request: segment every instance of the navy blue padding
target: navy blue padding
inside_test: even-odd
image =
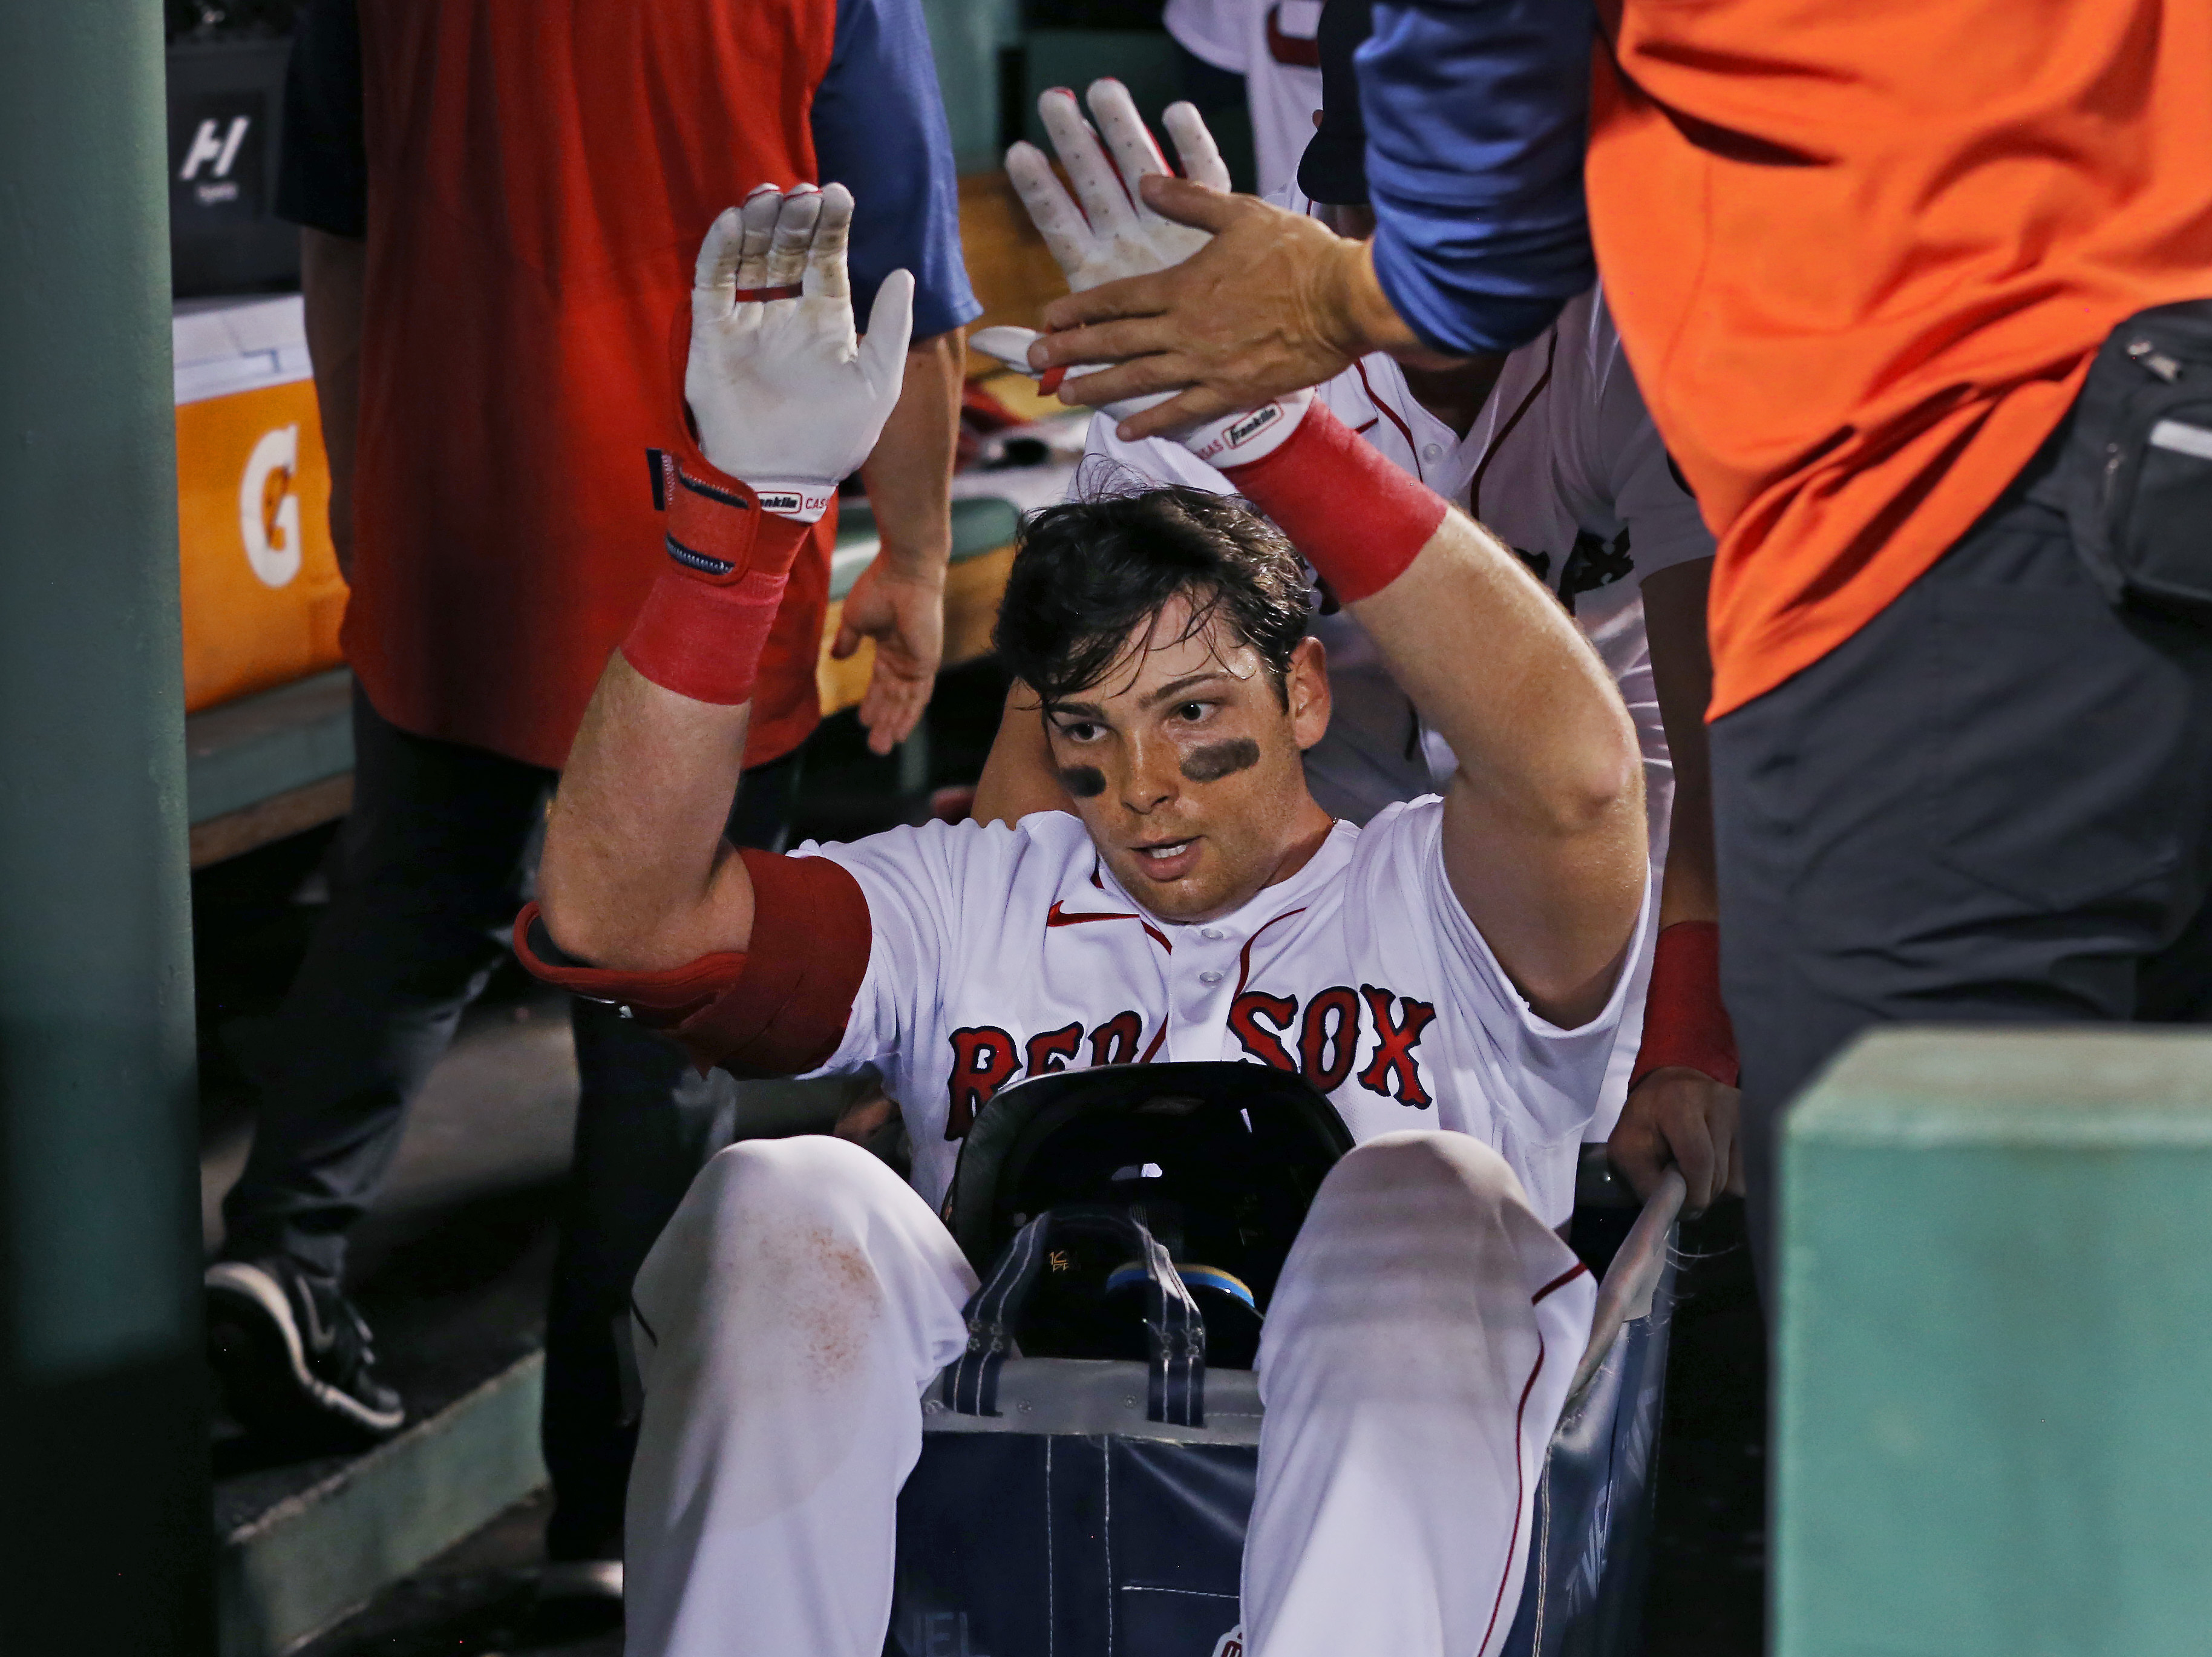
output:
[[[1641,1649],[1641,1619],[1648,1567],[1657,1447],[1673,1310],[1675,1266],[1670,1258],[1655,1291],[1650,1316],[1624,1325],[1612,1351],[1580,1400],[1571,1401],[1554,1434],[1534,1509],[1530,1561],[1518,1611],[1499,1657],[1627,1657]]]
[[[1237,1625],[1242,1550],[1257,1465],[1255,1448],[1102,1436],[992,1434],[933,1434],[899,1500],[897,1573],[886,1657],[1209,1657],[1220,1636]]]

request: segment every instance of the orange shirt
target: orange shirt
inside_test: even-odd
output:
[[[1649,407],[1720,541],[1711,605],[1715,718],[1771,689],[1850,637],[1957,541],[2029,460],[2069,407],[2095,348],[2122,319],[2148,306],[2212,294],[2212,5],[2130,0],[1604,0],[1613,55],[1599,49],[1586,180],[1604,288]]]
[[[368,263],[356,500],[357,570],[342,643],[374,706],[402,728],[558,767],[595,681],[665,561],[643,452],[668,438],[680,406],[667,370],[667,332],[707,224],[755,183],[816,178],[809,106],[832,59],[836,0],[748,0],[727,5],[645,5],[629,0],[364,0],[360,8],[368,168]],[[834,511],[799,561],[764,657],[745,758],[756,765],[796,748],[819,720],[815,669],[826,606]]]

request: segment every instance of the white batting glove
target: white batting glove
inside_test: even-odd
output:
[[[1067,88],[1053,88],[1041,95],[1037,107],[1054,149],[1075,187],[1077,200],[1072,200],[1042,152],[1024,141],[1011,146],[1005,159],[1008,175],[1073,290],[1080,292],[1113,280],[1164,270],[1188,258],[1210,239],[1209,233],[1177,224],[1144,205],[1138,182],[1146,174],[1169,175],[1170,171],[1125,86],[1109,77],[1093,82],[1087,96],[1100,128],[1095,131]],[[1224,192],[1231,188],[1228,172],[1209,130],[1194,105],[1178,101],[1162,114],[1188,178]]]
[[[1114,79],[1100,79],[1091,86],[1087,97],[1099,130],[1085,120],[1071,91],[1054,88],[1039,98],[1039,112],[1058,155],[1076,189],[1073,201],[1042,151],[1024,141],[1008,149],[1006,170],[1073,292],[1169,268],[1190,256],[1211,239],[1210,233],[1175,223],[1144,205],[1139,183],[1146,174],[1168,174],[1167,164],[1124,85]],[[1251,410],[1179,433],[1177,441],[1203,460],[1223,468],[1258,460],[1285,442],[1311,403],[1311,392],[1304,389]],[[1194,105],[1177,101],[1162,116],[1188,178],[1212,188],[1228,191],[1229,175],[1212,135]],[[1028,374],[1027,349],[1038,335],[1032,330],[994,326],[970,335],[969,344]],[[1170,399],[1164,392],[1105,405],[1103,411],[1118,421]],[[1089,369],[1052,370],[1039,381],[1048,393]]]
[[[843,185],[821,189],[805,184],[786,192],[765,185],[714,221],[700,250],[692,297],[692,329],[684,387],[703,454],[715,467],[752,487],[765,510],[806,521],[818,520],[842,481],[869,455],[899,395],[912,324],[913,276],[902,269],[886,277],[878,292],[865,338],[855,338],[846,255],[854,200]]]

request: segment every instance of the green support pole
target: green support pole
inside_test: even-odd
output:
[[[200,1349],[192,988],[184,777],[161,11],[155,0],[0,0],[0,1649],[11,1656],[206,1654],[214,1642],[207,1410]]]
[[[2212,1648],[2212,1033],[2137,1029],[1885,1032],[1850,1050],[1790,1114],[1784,1148],[1773,1586],[1777,1657],[2199,1657]]]

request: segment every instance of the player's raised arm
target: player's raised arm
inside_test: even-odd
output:
[[[1389,463],[1315,400],[1279,443],[1257,460],[1224,467],[1230,480],[1283,528],[1378,646],[1398,683],[1450,745],[1460,765],[1448,788],[1443,849],[1453,892],[1533,1006],[1559,1024],[1575,1026],[1602,1010],[1644,902],[1648,862],[1641,758],[1632,722],[1603,664],[1562,607],[1497,538]]]
[[[882,283],[865,338],[855,339],[844,255],[853,204],[842,186],[780,192],[765,185],[714,222],[699,255],[683,387],[696,442],[677,407],[656,483],[665,503],[669,565],[602,679],[582,722],[550,814],[539,879],[541,919],[554,947],[592,967],[651,973],[750,947],[756,903],[744,862],[722,833],[742,765],[752,684],[794,559],[839,483],[868,454],[897,396],[911,319],[912,277],[902,270]]]
[[[1423,715],[1447,738],[1462,765],[1448,798],[1443,846],[1451,889],[1532,1006],[1560,1024],[1579,1024],[1602,1010],[1644,899],[1647,861],[1640,755],[1630,719],[1605,668],[1566,613],[1495,537],[1390,464],[1346,428],[1306,390],[1181,431],[1177,439],[1273,517],[1362,623]],[[1073,286],[1173,265],[1194,252],[1191,234],[1141,207],[1143,179],[1166,170],[1124,90],[1103,81],[1090,90],[1103,144],[1065,92],[1046,94],[1039,107],[1081,203],[1071,201],[1039,151],[1019,144],[1007,155],[1008,173]],[[1212,146],[1194,109],[1176,106],[1165,121],[1194,178]],[[971,346],[1023,365],[1033,333],[996,327],[971,336]],[[1106,405],[1120,419],[1165,399],[1164,394]],[[1109,154],[1123,187],[1109,188]]]

